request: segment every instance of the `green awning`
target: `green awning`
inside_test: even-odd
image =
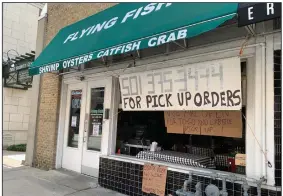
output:
[[[237,11],[238,3],[121,3],[101,12],[77,22],[62,29],[58,33],[30,67],[29,71],[30,75],[34,75],[49,72],[80,65],[81,64],[105,56],[120,54],[132,51],[156,46],[176,40],[193,37],[216,28],[224,22],[233,18]]]

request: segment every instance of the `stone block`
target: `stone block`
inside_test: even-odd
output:
[[[18,40],[17,43],[18,46],[26,47],[30,47],[29,46],[28,42],[22,41],[23,40]],[[25,33],[24,36],[25,38]]]
[[[32,35],[25,34],[25,42],[31,43],[35,41],[33,40],[36,40],[36,37],[30,36]]]
[[[3,131],[5,131],[9,130],[9,122],[3,122]]]
[[[10,116],[10,122],[23,122],[23,114],[19,113],[15,114],[11,113]]]
[[[12,31],[15,31],[13,30],[18,31],[20,32],[22,30],[19,22],[17,22],[13,21],[12,24]]]
[[[33,96],[33,89],[31,88],[29,88],[27,92],[27,98],[31,99]]]
[[[15,44],[11,44],[7,42],[3,41],[3,52],[7,52],[12,49],[17,50],[17,45]],[[12,52],[9,52],[9,57],[12,58],[16,57],[17,53],[16,55],[14,51],[10,51]]]
[[[3,105],[3,112],[6,113],[17,113],[18,111],[18,106],[10,105]]]
[[[3,21],[3,26],[8,28],[12,29],[12,25],[13,21],[9,19],[5,18]]]
[[[15,6],[14,3],[11,3],[7,4],[7,8],[6,6],[7,11],[12,13],[16,15],[19,15],[21,11],[21,8],[19,6]]]
[[[16,16],[20,16],[21,12],[21,9],[18,7],[11,8],[14,10],[8,10],[11,9],[8,5],[7,7],[7,11],[15,15]]]
[[[9,122],[9,130],[13,130],[14,131],[19,130],[23,130],[23,123],[21,122]]]
[[[12,32],[11,28],[3,27],[3,35],[10,36],[12,36]]]
[[[20,16],[18,14],[8,11],[8,7],[6,11],[5,9],[4,12],[3,17],[16,22],[20,22]]]
[[[24,40],[24,32],[13,30],[11,34],[11,36],[15,38],[16,39],[20,40]]]
[[[35,31],[35,27],[32,26],[28,28],[27,29],[25,32],[25,34],[32,36],[33,36],[37,37],[36,36],[37,31]]]
[[[19,98],[19,104],[17,105],[22,106],[30,106],[31,104],[31,99],[27,98]]]
[[[25,52],[30,52],[31,50],[30,51],[29,47],[17,46],[17,51],[22,54],[27,53]]]
[[[17,97],[23,98],[27,97],[28,92],[27,91],[27,90],[13,89],[12,94],[12,96]]]
[[[5,88],[4,86],[3,91],[3,96],[12,96],[12,89],[10,88]]]
[[[23,123],[23,130],[28,130],[28,127],[29,123]]]
[[[9,112],[12,113],[18,113],[18,106],[10,105],[10,109]]]
[[[17,43],[17,39],[14,38],[10,36],[6,36],[4,35],[3,37],[3,41],[10,44],[16,45]]]
[[[19,98],[17,97],[11,97],[5,96],[4,99],[4,105],[12,105],[16,106],[19,105]]]
[[[18,106],[18,113],[25,114],[30,114],[30,107],[22,106]]]
[[[15,137],[14,138],[15,144],[25,144],[27,140],[27,131],[25,130],[23,131],[18,131],[15,133]]]
[[[3,105],[3,112],[6,113],[10,113],[10,107],[12,106],[8,105]]]
[[[8,113],[3,113],[3,121],[5,122],[9,122],[10,120],[10,114]]]
[[[26,115],[26,113],[23,118],[23,123],[29,123],[29,119],[30,115]]]

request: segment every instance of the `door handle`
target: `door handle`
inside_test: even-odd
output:
[[[86,133],[87,132],[88,122],[88,113],[85,114],[85,119],[84,132]]]
[[[83,143],[87,142],[86,141],[86,137],[83,137]]]
[[[87,122],[86,120],[84,128],[84,132],[87,133],[88,120]]]

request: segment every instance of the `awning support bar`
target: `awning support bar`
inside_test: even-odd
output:
[[[139,50],[136,51],[139,58],[141,58],[140,55]]]
[[[185,48],[187,47],[183,46],[175,41],[172,43],[174,43],[180,47],[184,49],[187,49]]]
[[[255,25],[253,24],[251,25],[245,26],[245,28],[248,32],[250,34],[253,36],[257,35],[256,34],[255,29]]]

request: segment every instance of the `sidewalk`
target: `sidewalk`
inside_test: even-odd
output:
[[[24,153],[12,153],[3,151],[3,196],[69,196],[122,196],[124,195],[103,188],[98,185],[98,179],[89,177],[76,173],[68,171],[62,170],[55,170],[45,171],[34,168],[23,166],[21,165],[21,161],[24,157]]]

